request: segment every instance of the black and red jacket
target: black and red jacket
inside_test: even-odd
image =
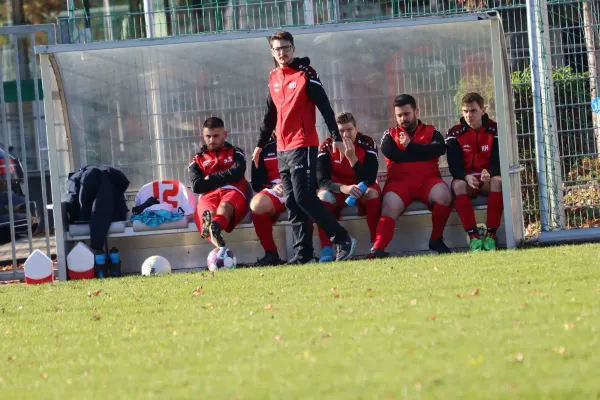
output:
[[[446,153],[446,148],[442,134],[433,126],[424,124],[420,120],[414,132],[410,133],[400,126],[388,129],[384,134],[381,145],[381,150],[385,157],[387,168],[387,181],[399,179],[402,180],[420,180],[435,177],[441,177],[439,169],[439,157]],[[406,148],[402,145],[399,138],[400,132],[404,132],[411,137],[411,141]]]
[[[258,166],[257,168],[254,163],[251,163],[251,181],[252,189],[257,193],[266,188],[270,188],[281,181],[277,155],[277,148],[276,141],[271,137],[260,154]]]
[[[207,193],[216,189],[231,189],[239,191],[242,195],[246,196],[247,190],[247,182],[244,177],[246,166],[246,162],[244,152],[239,148],[225,142],[223,146],[218,150],[214,151],[208,150],[207,146],[203,146],[200,152],[195,155],[188,167],[188,171],[192,186],[193,192],[199,194]]]
[[[257,147],[264,149],[274,129],[277,133],[277,151],[286,151],[302,147],[319,147],[319,140],[316,128],[316,106],[322,114],[329,131],[334,139],[341,142],[341,137],[335,119],[335,115],[316,71],[310,66],[310,58],[295,58],[289,65],[278,67],[271,72],[269,78],[269,91],[263,123],[260,129],[260,134]]]
[[[340,160],[343,149],[338,148],[337,152],[333,153],[332,142],[332,138],[328,138],[321,144],[318,155],[317,162],[317,180],[319,188],[330,191],[334,193],[340,193],[340,185],[354,185],[364,181],[368,187],[376,182],[379,163],[377,146],[372,138],[359,132],[354,141],[355,152],[358,160],[352,167],[349,161],[345,156]]]
[[[491,176],[500,176],[500,170],[497,123],[484,114],[482,127],[477,130],[472,129],[462,117],[460,121],[461,123],[452,127],[448,132],[446,139],[446,144],[448,148],[448,153],[447,157],[450,171],[454,178],[464,180],[467,174],[480,174],[485,168],[489,172]]]

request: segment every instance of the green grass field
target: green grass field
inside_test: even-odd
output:
[[[0,285],[0,398],[156,398],[283,399],[306,398],[380,399],[419,398],[596,398],[600,395],[600,244],[490,253],[428,256],[287,268],[245,269],[215,273],[190,273],[148,278],[136,277],[98,281],[75,281],[42,286]]]

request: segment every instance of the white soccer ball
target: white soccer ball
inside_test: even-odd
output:
[[[155,275],[160,275],[167,274],[171,273],[171,266],[168,260],[161,256],[151,256],[145,260],[142,266],[141,271],[142,275],[146,276]]]
[[[222,247],[220,248],[214,248],[209,254],[207,258],[207,263],[209,271],[216,271],[222,269],[235,269],[237,262],[236,258],[231,249]]]

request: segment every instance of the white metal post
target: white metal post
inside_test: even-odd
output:
[[[154,180],[162,180],[167,178],[166,167],[166,163],[164,151],[166,144],[163,131],[162,110],[160,83],[160,77],[157,70],[152,69],[149,71],[150,87],[149,105],[152,113],[152,127],[153,151],[152,155],[158,166],[158,171],[152,171]],[[150,58],[150,65],[152,65],[152,61]]]
[[[154,38],[155,36],[154,17],[152,0],[144,0],[143,3],[146,26],[147,38]]]
[[[112,19],[110,5],[110,0],[103,0],[104,15],[103,18],[105,34],[105,40],[113,40],[113,36]]]
[[[536,153],[542,231],[564,228],[566,224],[562,191],[562,183],[557,130],[556,110],[552,72],[551,48],[550,43],[550,27],[548,21],[548,10],[546,0],[528,0],[526,5],[531,66],[531,75],[532,83]]]
[[[491,45],[493,65],[493,75],[495,91],[496,117],[498,125],[498,137],[502,184],[502,188],[504,211],[503,215],[506,241],[507,248],[515,248],[524,235],[522,200],[520,190],[520,177],[518,165],[518,154],[515,150],[516,144],[516,128],[513,124],[514,120],[510,114],[510,98],[507,90],[510,86],[510,78],[508,68],[505,62],[506,53],[503,45],[504,35],[500,20],[491,20]]]
[[[315,24],[314,17],[313,0],[304,0],[304,21],[305,25],[313,25]]]
[[[52,87],[52,69],[50,65],[50,59],[51,55],[45,54],[40,55],[42,82],[44,97],[44,107],[48,147],[49,167],[50,173],[54,223],[55,230],[56,250],[59,273],[59,280],[67,280],[65,241],[62,207],[62,197],[60,181],[60,172],[57,148],[57,141],[55,129],[55,118]]]

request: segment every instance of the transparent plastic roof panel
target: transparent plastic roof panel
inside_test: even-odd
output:
[[[60,77],[71,137],[72,165],[76,168],[88,164],[106,164],[118,167],[130,178],[132,191],[155,179],[174,179],[187,182],[187,165],[201,144],[201,126],[206,117],[217,116],[224,119],[231,143],[242,148],[249,157],[254,148],[264,112],[268,76],[274,66],[266,37],[269,32],[223,35],[121,42],[114,44],[97,43],[45,48],[41,53],[53,54],[55,71]],[[473,17],[469,20],[438,19],[408,24],[399,22],[354,24],[291,30],[295,35],[296,56],[309,57],[325,88],[335,112],[348,111],[355,115],[359,130],[371,136],[378,142],[386,129],[395,124],[391,101],[397,94],[410,93],[417,98],[421,119],[438,127],[443,133],[459,120],[460,97],[468,91],[480,91],[487,100],[489,113],[494,117],[496,112],[494,70],[492,51],[491,19]],[[320,115],[317,126],[322,140],[328,132]],[[382,171],[385,164],[380,156]]]

